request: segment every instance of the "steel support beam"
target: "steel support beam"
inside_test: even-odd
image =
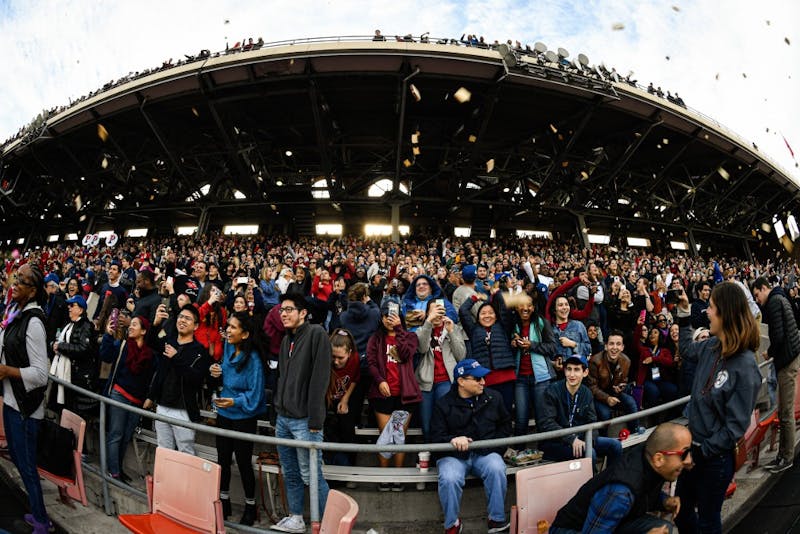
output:
[[[594,114],[602,101],[602,97],[596,97],[594,101],[585,109],[581,120],[568,141],[551,161],[540,183],[540,189],[544,187],[565,158],[572,149]]]

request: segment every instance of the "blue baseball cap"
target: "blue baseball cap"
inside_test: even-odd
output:
[[[454,376],[455,378],[467,376],[468,375],[477,378],[484,377],[490,373],[490,370],[480,365],[478,361],[474,359],[465,359],[456,364],[454,371]]]
[[[586,357],[577,354],[573,354],[565,360],[564,365],[571,363],[575,364],[576,363],[581,364],[584,368],[588,368],[588,361]]]
[[[462,269],[461,274],[464,281],[469,283],[475,281],[476,277],[476,267],[473,265],[467,265]]]
[[[45,286],[51,282],[55,283],[57,285],[59,284],[60,280],[57,274],[50,272],[44,279],[44,284]]]
[[[76,304],[85,310],[86,308],[87,310],[87,305],[86,301],[83,296],[79,295],[76,295],[66,300],[67,305],[68,304]]]

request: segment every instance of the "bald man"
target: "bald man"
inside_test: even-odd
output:
[[[663,423],[657,427],[649,437],[642,449],[633,451],[586,483],[568,503],[560,509],[550,530],[550,534],[561,534],[611,532],[622,534],[646,533],[651,534],[673,533],[674,525],[647,512],[665,511],[677,515],[681,501],[662,492],[664,481],[674,482],[683,470],[691,466],[691,432],[684,426],[673,423]]]

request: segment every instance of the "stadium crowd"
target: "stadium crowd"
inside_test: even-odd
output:
[[[449,429],[462,416],[457,432],[472,425],[463,400],[484,401],[483,387],[490,388],[491,425],[478,425],[476,439],[529,434],[531,418],[539,431],[568,428],[657,405],[691,392],[695,366],[685,359],[693,342],[709,337],[711,290],[726,281],[742,289],[752,319],[761,315],[750,288],[762,276],[788,296],[795,322],[800,314],[796,264],[750,262],[734,258],[693,257],[681,252],[658,254],[648,250],[531,239],[410,238],[399,243],[359,237],[289,239],[285,236],[211,236],[121,240],[114,248],[65,243],[6,253],[2,281],[4,322],[13,320],[19,274],[30,267],[41,273],[46,293],[42,306],[51,373],[123,402],[184,420],[200,421],[200,408],[215,407],[219,426],[255,433],[257,419],[275,418],[278,437],[354,442],[356,427],[375,421],[381,433],[378,443],[399,442],[413,419],[429,442],[449,441],[461,452],[468,445]],[[459,476],[467,469],[493,469],[467,453],[449,462],[440,463],[440,495],[448,529],[458,527]],[[111,476],[125,478],[121,462],[139,419],[120,409],[109,415],[109,469]],[[255,521],[254,483],[250,459],[253,444],[218,438],[220,456],[237,457],[246,496],[243,524]],[[277,525],[287,532],[303,532],[301,458],[284,465],[291,514]],[[157,422],[158,444],[194,454],[194,431]],[[540,444],[545,459],[562,460],[584,456],[584,443],[577,435]],[[53,387],[45,403],[54,411],[66,407],[90,417],[97,405]],[[594,451],[614,464],[622,455],[618,439],[596,436]],[[496,500],[489,503],[489,532],[501,532],[508,526]],[[221,496],[226,515],[230,515],[230,463],[224,464]],[[326,457],[326,462],[351,464],[352,455]],[[403,491],[400,483],[381,483],[380,491]],[[680,327],[690,325],[695,331],[688,339]],[[397,453],[393,465],[402,466],[405,459]],[[380,458],[380,465],[388,467],[391,455]],[[367,398],[370,409],[365,418],[361,410]],[[505,491],[504,481],[490,491]]]

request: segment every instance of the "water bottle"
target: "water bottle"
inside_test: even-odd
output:
[[[218,410],[217,406],[215,402],[218,398],[217,391],[215,388],[211,396],[211,411],[217,414]]]

